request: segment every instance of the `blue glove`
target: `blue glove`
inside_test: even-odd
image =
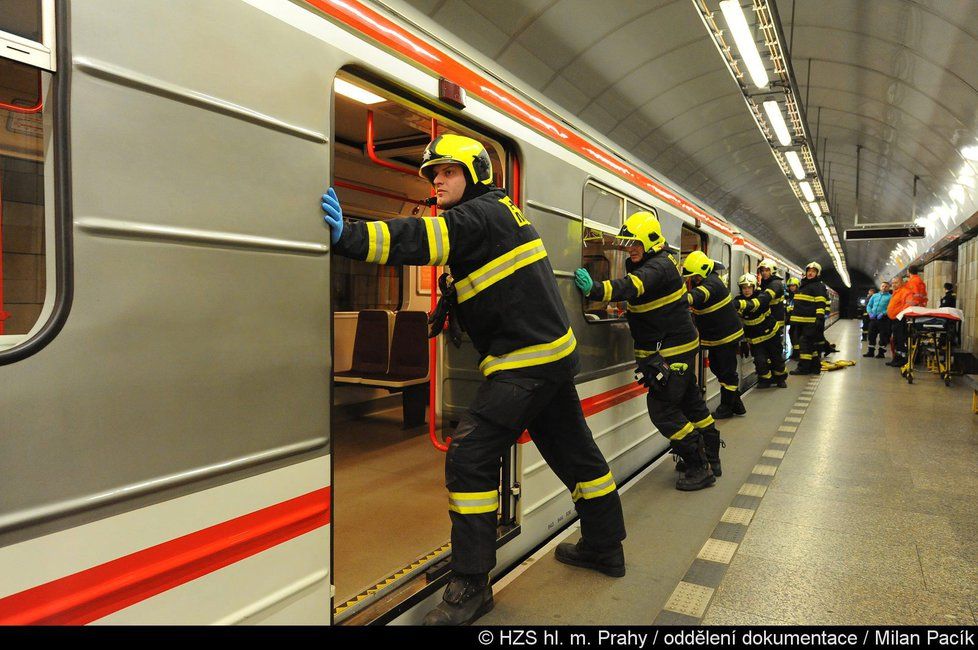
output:
[[[593,287],[594,283],[587,270],[579,267],[575,272],[575,285],[581,290],[584,295],[588,295]]]
[[[342,234],[343,228],[343,217],[340,203],[334,189],[330,187],[327,193],[322,196],[321,208],[325,212],[323,219],[330,228],[331,232],[331,240],[332,244],[336,244],[339,240]]]

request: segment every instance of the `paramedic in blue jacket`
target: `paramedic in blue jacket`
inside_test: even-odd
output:
[[[868,343],[868,350],[863,356],[869,358],[884,358],[886,349],[891,335],[891,326],[887,314],[887,309],[891,296],[888,283],[883,282],[879,292],[874,294],[867,304],[866,311],[869,318]],[[876,349],[878,338],[879,344],[878,353]]]

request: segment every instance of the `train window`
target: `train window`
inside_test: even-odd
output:
[[[16,61],[50,71],[54,71],[54,0],[3,0],[3,10],[0,14],[0,57]]]
[[[45,245],[46,232],[45,222],[43,116],[41,109],[41,71],[17,62],[0,59],[0,351],[12,347],[24,341],[38,322],[44,305],[47,288]]]
[[[582,242],[582,265],[590,274],[596,283],[625,276],[626,253],[615,246],[615,239],[622,225],[625,202],[622,196],[589,182],[584,189],[584,222]],[[625,307],[623,303],[588,300],[585,296],[583,306],[586,319],[591,322],[617,320],[623,316]]]
[[[732,250],[730,244],[724,243],[721,246],[721,253],[719,261],[723,264],[724,268],[720,273],[720,277],[728,287],[730,287],[732,271],[731,267],[732,261]]]

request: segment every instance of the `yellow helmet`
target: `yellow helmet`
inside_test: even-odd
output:
[[[616,245],[623,246],[641,244],[646,253],[660,250],[665,246],[666,242],[662,234],[660,223],[656,215],[651,212],[644,211],[634,213],[626,219],[615,241]]]
[[[795,277],[791,277],[786,282],[787,286],[798,286],[800,285],[800,281],[799,279]]]
[[[757,287],[757,280],[755,275],[750,273],[744,273],[738,281],[738,285],[741,286],[748,285],[755,288]]]
[[[473,138],[452,134],[444,134],[436,137],[425,149],[418,174],[433,182],[434,175],[431,166],[442,164],[459,164],[465,167],[473,183],[490,185],[492,181],[492,168],[489,156],[484,146]]]
[[[813,261],[806,265],[806,272],[810,268],[814,268],[816,271],[816,276],[820,276],[822,271],[822,266],[818,263]]]
[[[681,273],[683,277],[688,277],[696,275],[704,278],[712,272],[714,268],[714,261],[701,251],[697,250],[688,254],[683,262]]]
[[[772,274],[776,274],[778,270],[777,264],[773,259],[769,258],[764,258],[758,265],[758,271],[762,268],[769,268]]]

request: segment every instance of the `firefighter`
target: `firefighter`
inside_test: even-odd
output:
[[[688,295],[695,324],[699,332],[701,349],[708,360],[710,369],[721,384],[721,402],[712,414],[715,419],[725,419],[737,415],[746,415],[746,409],[740,397],[737,352],[744,332],[731,301],[732,297],[726,285],[715,270],[715,262],[701,251],[692,251],[683,262],[682,274],[693,285]]]
[[[792,324],[791,319],[794,307],[794,297],[800,285],[800,279],[791,276],[786,283],[787,289],[786,304],[785,308],[786,314],[786,335],[791,345],[791,351],[790,358],[798,361],[800,353],[800,328]]]
[[[450,302],[447,312],[464,326],[481,358],[479,369],[486,378],[453,434],[446,457],[446,477],[452,533],[451,576],[441,603],[424,617],[427,625],[457,625],[469,623],[494,607],[488,575],[495,563],[501,458],[527,428],[539,451],[570,492],[581,521],[582,539],[577,545],[563,544],[555,553],[558,560],[620,577],[626,573],[622,543],[626,533],[616,483],[587,426],[573,379],[579,366],[575,339],[540,235],[506,193],[492,184],[492,168],[486,149],[475,139],[444,133],[426,147],[419,173],[433,185],[441,216],[396,218],[383,221],[345,221],[333,188],[321,198],[335,253],[378,264],[449,265],[455,282],[441,300]],[[443,329],[434,323],[433,332]]]
[[[785,287],[783,281],[778,275],[778,269],[775,261],[769,258],[761,260],[758,266],[758,273],[760,277],[759,290],[767,293],[770,297],[770,310],[775,321],[782,323],[774,337],[783,354],[784,348],[784,330],[786,318],[785,297]],[[779,379],[785,379],[787,375],[782,363],[779,371],[771,371],[781,373],[774,376],[772,380],[775,385],[780,385]]]
[[[806,275],[794,296],[794,306],[791,318],[793,327],[797,325],[800,333],[800,359],[797,369],[790,371],[792,375],[820,374],[821,366],[819,351],[820,345],[824,338],[826,312],[829,303],[827,290],[820,278],[821,266],[816,262],[810,262],[806,267]]]
[[[779,335],[783,327],[783,321],[776,319],[770,306],[772,301],[771,295],[765,291],[759,291],[756,276],[748,273],[741,276],[738,282],[740,294],[733,302],[734,306],[744,323],[746,337],[750,344],[758,380],[758,388],[768,388],[774,386],[781,388],[787,387],[784,369],[783,344]]]
[[[710,487],[721,472],[719,452],[721,443],[719,432],[702,396],[694,369],[700,340],[689,311],[686,287],[680,275],[678,262],[667,250],[659,221],[652,212],[632,213],[622,227],[615,243],[629,252],[625,264],[627,275],[623,278],[595,283],[584,268],[576,269],[576,285],[589,299],[600,301],[627,301],[627,318],[635,346],[635,355],[642,383],[649,388],[647,402],[651,420],[661,434],[669,439],[673,452],[682,459],[685,467],[683,474],[677,481],[676,488],[685,492]]]

